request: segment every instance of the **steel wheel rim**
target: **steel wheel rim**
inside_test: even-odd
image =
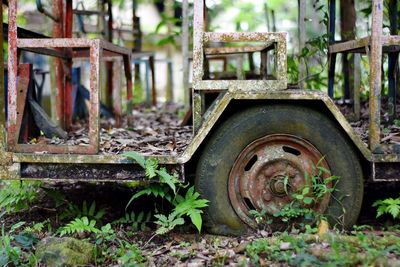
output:
[[[244,148],[236,160],[230,172],[228,180],[228,191],[231,204],[236,213],[243,222],[253,228],[257,228],[258,226],[254,219],[250,214],[250,210],[262,211],[264,209],[273,221],[273,227],[278,229],[288,225],[277,219],[273,219],[273,214],[277,212],[294,199],[290,195],[306,184],[304,173],[313,174],[313,165],[316,166],[318,162],[320,166],[330,171],[328,164],[321,153],[310,143],[304,139],[296,136],[284,134],[273,134],[256,140]],[[327,193],[320,201],[309,206],[316,211],[322,213],[326,210],[331,196]],[[330,176],[328,172],[322,175],[323,180]],[[284,185],[288,183],[290,186]]]

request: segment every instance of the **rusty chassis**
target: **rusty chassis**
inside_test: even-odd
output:
[[[118,181],[139,180],[143,179],[143,174],[134,163],[121,155],[98,155],[99,127],[98,93],[99,71],[98,67],[101,53],[113,56],[122,54],[129,58],[130,52],[99,40],[61,39],[31,39],[17,40],[16,21],[10,21],[9,34],[9,115],[7,129],[0,124],[0,179],[29,179]],[[323,92],[306,90],[287,90],[286,33],[206,33],[204,1],[195,1],[194,10],[193,93],[194,138],[184,152],[178,156],[154,156],[160,163],[178,171],[183,179],[184,167],[200,147],[232,101],[267,100],[299,102],[316,101],[323,103],[366,160],[372,162],[373,169],[377,163],[400,162],[400,154],[373,154],[368,146],[364,144],[329,96]],[[15,137],[17,118],[16,104],[17,88],[17,48],[53,48],[63,47],[76,48],[89,48],[91,64],[91,92],[94,96],[91,100],[90,130],[91,142],[89,152],[67,148],[58,148],[43,154],[39,148],[18,150]],[[207,54],[220,55],[262,51],[267,52],[271,47],[274,51],[277,77],[270,79],[265,75],[259,80],[204,80],[205,58]],[[376,75],[378,80],[370,80],[374,91],[371,95],[371,134],[370,147],[375,148],[379,141],[379,111],[378,106],[380,99],[380,75]],[[213,42],[228,43],[250,42],[265,43],[261,46],[238,48],[207,48],[206,45]],[[371,54],[376,55],[379,60],[372,57],[374,67],[380,62],[379,45],[381,38],[373,34],[371,38]],[[211,91],[220,93],[214,102],[206,109],[204,105],[204,94]],[[13,8],[15,1],[10,1],[10,17],[15,17],[16,8]],[[379,16],[373,23],[374,29],[382,25],[382,20]],[[87,56],[89,51],[77,50],[75,56]],[[376,5],[383,2],[374,0],[374,12],[376,12]],[[374,68],[378,73],[380,68]],[[390,39],[394,42],[398,39]]]

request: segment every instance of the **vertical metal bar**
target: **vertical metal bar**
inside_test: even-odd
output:
[[[71,78],[72,68],[72,58],[65,60],[65,64],[68,75],[65,75],[65,80],[64,103],[64,128],[67,130],[71,128],[72,124],[73,113],[72,106],[73,106],[72,99],[72,82]],[[64,21],[65,29],[64,36],[67,38],[72,38],[73,28],[73,6],[72,0],[66,0],[66,6],[65,23]],[[69,49],[69,52],[72,53],[72,49]]]
[[[190,44],[189,29],[189,5],[188,0],[183,0],[182,3],[182,40],[183,70],[183,74],[184,104],[186,109],[189,109],[190,105],[190,95],[189,70],[190,66],[189,57],[189,48]]]
[[[260,74],[262,79],[265,80],[267,80],[268,76],[268,52],[266,51],[262,51],[261,54],[261,55]]]
[[[17,112],[17,71],[18,67],[17,44],[17,25],[16,21],[17,9],[17,0],[10,0],[9,3],[8,16],[9,20],[8,24],[8,96],[7,98],[8,104],[7,133],[8,142],[9,150],[14,151],[17,139],[16,134]]]
[[[348,53],[344,53],[342,54],[343,66],[344,84],[344,96],[343,94],[344,99],[350,99],[350,81],[349,64]]]
[[[140,62],[143,62],[145,65],[145,78],[146,88],[145,86],[146,94],[146,104],[150,106],[151,105],[151,101],[150,82],[150,70],[149,61],[148,59],[144,59],[144,60]]]
[[[194,26],[193,43],[193,83],[199,82],[202,80],[204,73],[204,46],[203,42],[205,22],[204,21],[204,2],[200,0],[201,1],[194,1],[194,23],[193,28]]]
[[[90,145],[93,146],[94,151],[90,151],[89,153],[97,153],[99,148],[99,144],[100,136],[99,132],[100,110],[100,93],[99,89],[100,77],[100,60],[102,52],[101,46],[99,41],[94,41],[90,49],[90,93],[89,120],[89,135]]]
[[[299,11],[298,16],[298,22],[299,26],[298,30],[299,38],[299,55],[301,55],[304,48],[305,48],[306,38],[305,18],[306,14],[306,0],[298,0]],[[306,75],[306,71],[305,62],[304,58],[299,58],[299,77],[298,77],[300,81],[299,83],[299,87],[303,89],[304,87],[304,83],[303,81]]]
[[[354,110],[355,120],[360,120],[361,111],[360,98],[361,75],[361,55],[359,54],[354,54],[354,88],[353,92],[354,96],[353,95],[354,101]]]
[[[398,67],[398,60],[399,52],[394,52],[389,54],[388,69],[388,75],[389,97],[388,102],[389,110],[388,108],[389,120],[392,122],[396,117],[396,112],[397,90],[397,77],[396,75]],[[398,9],[398,0],[389,0],[389,8],[390,30],[390,35],[397,35],[398,29],[398,17],[397,13]]]
[[[113,64],[113,86],[114,90],[112,91],[112,95],[113,113],[115,117],[116,121],[116,127],[121,127],[122,106],[121,105],[121,79],[120,75],[121,71],[121,60],[119,57],[115,63],[117,64]]]
[[[3,65],[4,60],[3,41],[3,27],[0,27],[0,59],[2,60],[0,66],[0,125],[4,127],[5,125],[6,120],[5,115],[5,100],[4,75],[4,63]],[[1,3],[0,6],[0,21],[3,22],[3,8]],[[0,135],[2,134],[0,131]]]
[[[336,0],[329,0],[329,23],[328,27],[329,37],[329,44],[333,44],[335,41],[335,34],[336,12]],[[332,98],[334,98],[334,80],[335,72],[336,60],[337,54],[328,54],[329,58],[328,85],[328,95]]]
[[[132,77],[131,60],[131,56],[125,55],[123,57],[124,65],[124,69],[127,85],[127,109],[128,119],[132,114],[133,106],[132,99],[133,101],[132,82]]]
[[[237,79],[240,80],[245,80],[244,63],[244,55],[239,55],[241,54],[237,55],[236,62],[237,66],[236,71]]]
[[[174,97],[174,88],[171,86],[173,77],[169,75],[167,77],[167,84],[165,97],[167,102],[172,101],[173,101]],[[165,14],[168,18],[173,18],[174,16],[174,5],[175,1],[173,0],[164,0],[165,12],[164,10]],[[172,44],[168,44],[166,48],[167,58],[171,59],[172,60],[175,48]],[[167,28],[168,34],[171,34],[173,32],[174,24],[172,20],[168,20],[166,24]],[[168,71],[169,73],[169,68]]]
[[[150,55],[149,57],[149,61],[151,72],[152,86],[151,84],[152,90],[152,105],[155,106],[157,105],[157,95],[155,79],[155,62],[154,55]]]
[[[193,49],[193,87],[192,91],[193,99],[193,131],[196,132],[201,125],[203,111],[202,109],[204,100],[203,102],[204,95],[203,95],[195,90],[197,86],[196,83],[202,81],[204,74],[204,42],[205,20],[205,1],[201,0],[198,1],[194,1],[194,20]]]
[[[107,89],[106,102],[108,107],[112,107],[112,100],[113,90],[118,90],[120,89],[113,88],[113,66],[114,62],[112,61],[107,61],[106,64]],[[105,2],[107,2],[107,11],[108,15],[107,28],[107,40],[112,43],[113,41],[113,21],[112,6],[112,2],[111,0],[107,0],[107,1],[104,1],[103,6]]]
[[[373,0],[372,4],[372,23],[371,44],[370,67],[370,91],[369,106],[370,110],[369,141],[370,149],[373,151],[379,146],[380,142],[380,123],[381,119],[380,117],[381,95],[381,71],[382,49],[382,36],[383,14],[383,0]]]
[[[62,59],[58,58],[53,58],[55,65],[55,69],[56,93],[56,120],[60,125],[64,126],[64,98],[65,100],[64,94],[64,90],[65,80],[63,63]],[[54,16],[60,18],[60,22],[53,22],[53,38],[64,38],[63,19],[63,0],[53,0],[53,12]]]

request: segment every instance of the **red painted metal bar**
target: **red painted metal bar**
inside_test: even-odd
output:
[[[72,107],[73,106],[72,99],[72,79],[71,75],[72,69],[72,57],[64,61],[66,71],[64,79],[65,79],[64,98],[64,126],[66,130],[70,129],[72,125],[73,112]],[[65,26],[64,35],[63,37],[72,38],[73,28],[73,9],[72,0],[66,0],[66,10],[64,26]],[[67,51],[70,52],[72,51]]]
[[[17,70],[18,66],[17,43],[17,25],[16,21],[17,7],[17,0],[11,0],[9,3],[8,15],[9,19],[8,36],[8,95],[7,99],[8,103],[7,133],[8,149],[10,150],[14,150],[17,139],[16,134],[17,112]]]
[[[56,91],[56,119],[61,126],[65,127],[64,112],[65,97],[64,96],[65,92],[64,91],[65,79],[63,63],[62,59],[58,58],[54,58],[55,71]],[[54,16],[61,18],[59,23],[53,21],[53,38],[63,38],[64,36],[63,17],[64,19],[63,4],[63,0],[53,0],[53,12]],[[35,47],[40,47],[39,45]]]

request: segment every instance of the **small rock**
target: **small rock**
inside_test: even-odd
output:
[[[93,256],[94,246],[88,242],[68,237],[60,238],[53,237],[49,237],[44,239],[38,243],[35,255],[39,262],[44,264],[47,266],[66,266],[89,265],[93,260]]]
[[[291,249],[291,244],[288,242],[282,242],[280,245],[280,250],[287,250]]]

